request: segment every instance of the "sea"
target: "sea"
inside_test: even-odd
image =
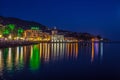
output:
[[[73,43],[67,42],[69,43],[42,43],[24,46],[9,47],[5,48],[0,48],[0,80],[120,80],[120,43],[114,42],[108,43],[110,42],[85,42]]]

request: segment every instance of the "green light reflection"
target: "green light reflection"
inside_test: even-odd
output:
[[[39,47],[38,45],[34,45],[32,46],[31,47],[31,53],[30,62],[30,66],[31,70],[35,70],[39,69],[40,63],[40,56],[39,52],[40,54]]]

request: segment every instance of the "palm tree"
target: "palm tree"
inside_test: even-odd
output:
[[[4,31],[4,27],[0,27],[0,36],[2,36]]]
[[[15,25],[13,24],[8,24],[7,27],[10,32],[10,33],[12,36],[13,38],[15,35]]]
[[[3,36],[6,37],[8,37],[10,33],[8,29],[5,29],[3,32]]]
[[[22,37],[23,35],[24,30],[22,28],[18,28],[18,33],[17,31],[18,37]]]

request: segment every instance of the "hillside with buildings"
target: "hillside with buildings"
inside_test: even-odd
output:
[[[57,27],[53,28],[48,28],[48,27],[36,22],[31,21],[27,21],[15,18],[8,17],[4,17],[0,16],[0,37],[8,38],[17,39],[31,40],[34,41],[32,40],[37,41],[51,41],[56,42],[71,41],[89,41],[93,39],[100,40],[103,38],[99,35],[94,35],[87,33],[81,33],[64,30],[57,29]]]
[[[0,16],[0,24],[5,25],[3,26],[10,24],[14,24],[16,27],[20,27],[25,30],[28,29],[32,29],[30,28],[34,26],[38,27],[43,30],[46,29],[47,29],[47,27],[39,23],[32,21],[21,20],[21,19],[10,17],[4,17]]]

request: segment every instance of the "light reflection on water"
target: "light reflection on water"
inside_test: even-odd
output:
[[[102,62],[103,56],[103,43],[101,41],[100,46],[100,50],[101,60]]]
[[[0,75],[2,75],[3,66],[4,66],[3,62],[3,58],[2,51],[0,48]]]
[[[12,48],[8,48],[0,49],[0,74],[2,75],[4,68],[7,71],[20,71],[26,67],[27,66],[28,66],[30,70],[37,70],[41,68],[39,67],[43,64],[42,63],[46,64],[46,63],[58,61],[68,59],[68,60],[70,59],[74,59],[76,60],[80,58],[81,57],[80,54],[85,54],[83,52],[82,49],[86,47],[88,47],[85,49],[87,49],[91,56],[90,61],[93,62],[94,62],[95,58],[98,58],[98,55],[100,55],[100,59],[102,60],[103,54],[103,45],[102,41],[101,43],[97,43],[91,42],[93,43],[86,43],[87,45],[82,44],[84,43],[42,43],[34,45],[26,46],[20,46]],[[82,51],[82,53],[80,52]]]

